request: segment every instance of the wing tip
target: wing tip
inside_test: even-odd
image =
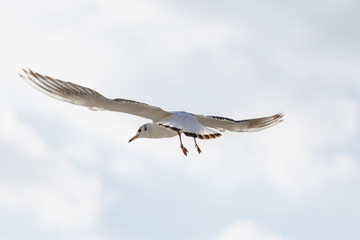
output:
[[[37,73],[35,72],[34,72],[29,68],[25,69],[27,68],[22,68],[22,72],[18,74],[20,75],[19,76],[25,80],[31,80],[31,76],[32,77],[38,78],[36,77]]]
[[[22,67],[22,72],[20,73],[19,74],[20,77],[24,79],[27,78],[23,75],[21,74],[26,74],[27,76],[27,72],[24,67],[23,69]]]
[[[279,112],[281,113],[276,114],[273,116],[275,121],[276,119],[279,123],[284,121],[284,118],[283,118],[285,114],[283,112]]]

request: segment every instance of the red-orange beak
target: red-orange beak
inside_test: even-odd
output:
[[[134,137],[130,139],[128,143],[129,143],[138,138],[138,136],[134,136]]]

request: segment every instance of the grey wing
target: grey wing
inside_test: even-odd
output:
[[[117,98],[118,99],[110,99],[105,97],[93,90],[70,82],[66,82],[36,73],[30,70],[23,70],[25,75],[19,75],[33,86],[44,93],[52,97],[77,105],[87,107],[92,110],[105,110],[121,112],[138,116],[156,121],[170,114],[160,108],[143,103],[130,100]]]
[[[244,132],[257,131],[265,129],[282,122],[283,113],[280,113],[272,116],[259,118],[243,120],[234,120],[229,118],[216,116],[211,116],[195,115],[198,121],[203,125],[209,127],[214,128],[220,131],[224,131],[226,130],[238,132]]]

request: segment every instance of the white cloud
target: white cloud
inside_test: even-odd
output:
[[[67,231],[70,230],[88,228],[92,226],[96,223],[98,213],[102,202],[101,183],[98,177],[81,171],[72,163],[62,156],[61,152],[56,152],[49,146],[35,133],[33,129],[16,116],[14,111],[8,106],[1,104],[0,142],[3,147],[2,152],[2,158],[0,164],[0,205],[10,209],[20,215],[30,213],[35,219],[31,224],[35,223],[41,226]]]
[[[251,221],[239,221],[225,228],[218,238],[215,239],[218,240],[237,240],[241,239],[248,240],[285,240],[290,238],[285,238],[275,233],[270,232],[262,229]]]
[[[354,101],[343,97],[333,98],[329,96],[315,100],[305,108],[300,108],[287,102],[288,112],[285,112],[285,121],[270,129],[257,133],[224,133],[222,139],[215,140],[210,142],[199,142],[206,150],[206,163],[196,160],[186,164],[186,170],[190,177],[202,182],[207,182],[219,189],[232,189],[245,184],[271,183],[278,191],[287,196],[305,196],[310,193],[328,187],[337,182],[345,182],[352,179],[359,173],[359,167],[354,155],[348,153],[346,147],[356,135],[359,128],[359,105]]]
[[[19,120],[14,112],[11,107],[4,103],[0,102],[0,110],[1,114],[0,123],[0,140],[18,148],[20,151],[24,151],[28,154],[33,157],[37,157],[46,154],[47,150],[46,144],[39,138],[29,126]]]
[[[278,138],[273,144],[269,145],[267,143],[271,141],[271,136],[262,140],[261,144],[267,148],[263,157],[267,159],[263,164],[263,170],[266,177],[276,186],[286,193],[301,195],[307,192],[331,185],[335,182],[342,181],[346,181],[354,177],[358,173],[359,167],[353,156],[347,152],[346,145],[350,143],[358,131],[359,125],[358,104],[348,99],[338,98],[327,98],[320,101],[314,100],[308,109],[297,109],[297,112],[291,112],[287,115],[282,127],[278,129]]]
[[[94,177],[90,176],[86,176],[72,169],[55,170],[48,167],[42,170],[36,169],[28,169],[28,171],[37,172],[36,178],[46,179],[46,182],[34,181],[35,176],[31,175],[24,179],[28,183],[23,182],[19,184],[13,182],[9,182],[9,179],[1,179],[0,186],[1,192],[0,205],[10,208],[15,212],[22,213],[29,213],[34,217],[35,223],[47,228],[67,231],[88,228],[95,224],[99,208],[100,200],[100,182]],[[52,159],[54,165],[58,168],[65,167],[69,166],[61,166],[56,159]]]
[[[188,182],[190,191],[195,191],[192,185],[198,186],[198,182],[215,188],[214,194],[226,190],[232,191],[240,186],[273,188],[285,195],[306,197],[313,191],[320,192],[336,183],[346,183],[360,173],[354,150],[348,147],[359,131],[359,103],[339,89],[352,89],[356,94],[359,80],[359,57],[351,44],[341,39],[327,47],[328,39],[342,35],[337,32],[327,35],[321,27],[332,29],[330,16],[320,15],[327,11],[343,10],[352,2],[338,0],[296,4],[302,11],[292,9],[294,5],[264,5],[260,8],[251,3],[223,4],[210,10],[199,4],[201,11],[194,11],[194,6],[182,5],[180,10],[175,5],[144,1],[53,1],[36,0],[31,2],[21,1],[7,1],[0,10],[0,24],[3,33],[0,62],[3,67],[0,85],[3,90],[0,100],[0,126],[1,167],[0,172],[0,205],[25,215],[28,211],[39,227],[65,230],[90,229],[95,226],[102,203],[102,182],[98,174],[113,174],[142,186],[152,181],[156,182],[159,172],[177,176]],[[53,77],[75,82],[93,88],[108,97],[124,97],[147,102],[171,110],[189,110],[195,113],[214,114],[240,118],[253,117],[284,111],[286,120],[276,127],[259,133],[225,133],[222,138],[212,141],[197,141],[204,152],[198,156],[191,139],[183,139],[190,152],[188,159],[182,155],[177,138],[153,140],[142,139],[130,144],[126,142],[146,120],[115,113],[93,112],[50,99],[26,85],[16,76],[21,67],[28,67]],[[226,229],[222,236],[234,236],[238,233],[258,239],[272,239],[272,234],[245,220]],[[43,118],[54,120],[59,129],[53,131],[51,135],[32,122],[40,122]],[[119,199],[117,190],[109,189],[115,200]],[[16,112],[35,119],[20,119]],[[316,14],[320,21],[312,15],[314,5]],[[345,45],[351,52],[342,51]],[[355,35],[349,35],[349,39],[356,39]]]
[[[67,81],[72,81],[89,86],[100,80],[120,97],[127,92],[124,85],[139,85],[125,79],[120,81],[102,79],[100,75],[107,70],[109,62],[118,66],[127,65],[122,71],[131,75],[158,68],[158,72],[165,71],[168,79],[174,67],[185,66],[190,56],[195,56],[200,49],[208,53],[204,60],[214,59],[219,73],[248,78],[260,83],[249,85],[258,89],[257,94],[267,94],[260,79],[267,77],[258,73],[258,63],[249,61],[244,58],[244,49],[256,43],[269,61],[274,60],[275,68],[284,69],[291,75],[329,77],[334,81],[347,73],[351,82],[360,74],[354,68],[357,64],[357,57],[350,58],[346,55],[340,60],[333,56],[324,56],[320,51],[318,57],[311,61],[312,55],[298,54],[303,48],[308,47],[311,32],[305,24],[293,18],[282,27],[297,32],[296,38],[292,34],[286,35],[287,41],[277,41],[285,35],[271,34],[262,27],[256,28],[263,22],[259,20],[249,24],[230,23],[191,16],[185,17],[174,10],[155,3],[136,2],[94,1],[92,5],[94,13],[82,15],[88,21],[77,21],[78,26],[72,25],[68,28],[63,28],[46,35],[46,39],[28,38],[27,46],[36,46],[39,39],[44,49],[51,49],[53,55],[77,68],[66,70],[60,77]],[[304,192],[312,186],[323,186],[335,179],[345,179],[355,174],[356,165],[351,155],[341,152],[334,157],[328,160],[323,151],[334,146],[340,146],[357,128],[357,104],[345,98],[337,98],[328,105],[327,101],[333,96],[329,96],[322,100],[314,100],[316,106],[306,101],[299,106],[298,101],[283,105],[285,109],[296,110],[297,114],[285,111],[286,121],[269,132],[254,135],[248,134],[242,136],[226,133],[222,139],[209,142],[199,142],[206,150],[200,157],[192,150],[190,157],[208,158],[205,166],[201,160],[179,165],[190,177],[204,182],[208,181],[217,186],[234,186],[257,181],[269,181],[283,192]],[[40,100],[33,105],[43,105],[45,109],[37,110],[36,114],[53,114],[86,136],[86,140],[79,143],[71,140],[60,147],[67,157],[94,164],[99,161],[95,156],[94,149],[98,141],[108,144],[118,143],[120,148],[129,149],[142,149],[159,161],[166,162],[171,155],[180,153],[177,140],[156,142],[146,140],[129,145],[125,142],[137,129],[141,120],[132,121],[130,117],[119,117],[101,112],[87,112],[76,107],[50,100],[44,101],[46,97],[34,92],[33,96],[38,95]],[[212,88],[217,86],[213,79],[198,82],[189,77],[181,69],[176,71],[170,84],[152,79],[142,80],[140,85],[132,95],[140,97],[144,92],[165,105],[193,104],[193,100],[183,100],[183,94],[171,92],[172,84],[184,86],[186,91],[208,91],[205,86]],[[138,176],[147,172],[142,160],[127,162],[126,157],[118,161],[114,156],[113,168],[119,175]],[[12,137],[14,142],[24,138],[23,133],[29,136],[34,144],[29,151],[44,151],[43,143],[30,132],[16,128],[13,134],[6,133],[6,137]],[[219,94],[223,99],[222,104],[213,99],[201,102],[204,106],[198,105],[192,109],[203,109],[215,111],[229,111],[229,105],[223,108],[218,107],[236,98]],[[65,66],[55,61],[46,61],[30,48],[24,50],[30,62],[38,62],[53,69],[56,65]],[[90,27],[115,40],[105,40],[109,45],[104,45],[102,38],[90,38],[85,44],[83,39],[93,36],[88,30],[77,34],[78,27]],[[234,91],[232,95],[240,94],[229,86],[241,86],[237,80],[230,81],[220,78],[219,83],[225,81],[226,91]],[[333,167],[343,161],[345,174],[337,174]],[[171,91],[165,91],[153,84],[166,83]],[[61,38],[62,44],[57,48],[53,48],[54,44],[52,40]],[[86,51],[92,46],[100,45],[100,50]],[[133,48],[128,36],[139,42]],[[74,12],[63,6],[63,11],[72,16]],[[282,18],[271,18],[272,23],[281,23]],[[289,100],[278,96],[272,96],[279,102]],[[259,107],[255,104],[250,107],[245,107],[247,112]],[[228,45],[237,49],[237,53],[229,52]],[[73,52],[70,59],[64,56],[64,52]],[[47,11],[54,11],[53,5],[46,5]],[[145,69],[139,71],[139,59]],[[273,30],[280,33],[285,30],[281,28]],[[76,3],[77,8],[83,5],[82,1]],[[189,142],[189,151],[193,148],[193,143]],[[269,35],[271,41],[262,41]],[[21,34],[17,32],[17,39],[21,39]],[[119,58],[114,53],[122,52]],[[197,65],[200,69],[208,65],[203,65]],[[213,104],[218,104],[217,108],[212,108]],[[273,14],[271,9],[267,18]],[[97,68],[88,68],[94,64]],[[65,36],[72,36],[71,41]],[[309,181],[301,181],[304,177]],[[300,45],[305,40],[305,46]],[[275,52],[271,46],[276,46]],[[52,77],[58,77],[55,72]],[[245,90],[241,95],[247,95]],[[44,56],[50,53],[45,51]],[[119,28],[119,32],[113,31]],[[109,59],[105,61],[97,59]]]

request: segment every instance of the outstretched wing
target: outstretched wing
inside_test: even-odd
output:
[[[216,116],[211,116],[195,115],[196,119],[203,125],[209,127],[214,128],[220,131],[224,131],[226,130],[238,132],[244,132],[257,131],[262,130],[277,124],[283,121],[282,118],[284,114],[280,113],[275,115],[267,117],[251,119],[243,120],[234,120],[229,118]]]
[[[50,96],[73,104],[87,107],[92,110],[105,110],[121,112],[138,116],[156,121],[170,114],[160,108],[143,103],[131,100],[116,98],[118,99],[110,99],[105,97],[93,90],[70,82],[66,82],[46,76],[44,76],[30,70],[23,70],[25,75],[19,75],[33,86],[44,93]]]

